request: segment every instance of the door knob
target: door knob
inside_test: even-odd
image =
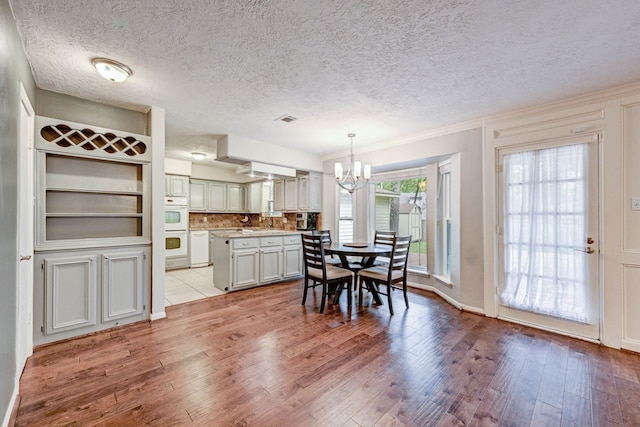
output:
[[[593,248],[589,247],[585,248],[587,249],[581,249],[575,248],[574,250],[582,252],[589,254],[591,254],[595,253],[595,250]]]
[[[590,237],[587,237],[587,241],[586,239],[587,244],[592,244],[594,243],[594,239]]]

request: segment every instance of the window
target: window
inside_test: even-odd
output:
[[[347,191],[340,188],[338,195],[339,200],[338,207],[338,230],[339,228],[338,237],[338,241],[341,243],[348,243],[353,242],[354,230],[353,205],[353,196]]]
[[[448,279],[451,277],[451,239],[452,229],[451,190],[451,162],[449,158],[448,160],[438,163],[437,225],[437,229],[436,243],[437,247],[436,256],[436,274]]]
[[[375,230],[388,230],[395,231],[399,235],[412,235],[412,240],[407,269],[422,271],[427,271],[427,249],[426,232],[427,228],[426,177],[426,171],[423,167],[418,169],[401,170],[386,174],[379,174],[375,177],[377,182],[375,194]]]

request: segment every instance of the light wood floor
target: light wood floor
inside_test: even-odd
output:
[[[456,310],[435,295],[417,290],[410,293],[410,308],[405,311],[401,293],[394,293],[396,315],[390,317],[386,306],[368,306],[348,312],[344,294],[339,305],[327,307],[324,314],[318,314],[318,291],[301,307],[301,281],[233,293],[166,308],[169,318],[149,323],[141,323],[38,349],[28,362],[20,384],[21,396],[16,425],[102,425],[125,426],[153,425],[252,426],[339,426],[440,425],[569,426],[640,425],[640,356]]]

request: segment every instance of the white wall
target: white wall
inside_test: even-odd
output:
[[[497,311],[495,289],[498,273],[497,268],[496,237],[496,153],[499,148],[532,140],[542,140],[567,137],[575,135],[601,133],[603,137],[600,147],[600,225],[599,246],[601,307],[602,311],[601,340],[607,346],[640,351],[640,249],[640,240],[637,236],[640,223],[640,212],[631,211],[631,197],[640,196],[640,185],[638,167],[640,160],[640,129],[637,124],[640,114],[640,85],[636,84],[589,95],[500,117],[487,122],[485,133],[484,172],[485,198],[484,214],[485,222],[485,309],[489,315],[495,316]]]

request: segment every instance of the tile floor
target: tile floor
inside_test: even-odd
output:
[[[173,305],[204,298],[223,294],[226,293],[214,287],[213,282],[213,266],[192,268],[168,271],[165,274],[165,306]]]

